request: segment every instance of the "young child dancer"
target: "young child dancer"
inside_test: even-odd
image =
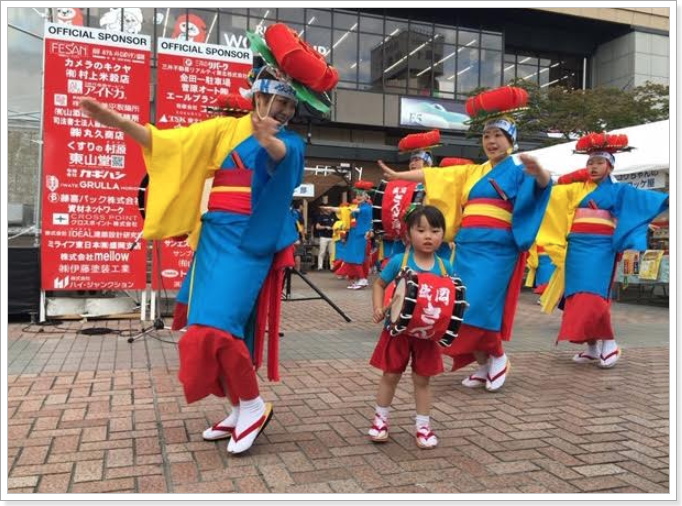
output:
[[[606,369],[613,367],[622,353],[616,342],[611,320],[610,290],[618,255],[626,250],[645,250],[647,246],[647,231],[649,223],[668,207],[668,195],[616,182],[611,178],[615,165],[614,153],[630,150],[627,137],[621,134],[591,133],[580,138],[576,144],[575,153],[588,155],[586,178],[573,183],[554,186],[546,212],[564,216],[564,220],[544,221],[542,231],[547,240],[550,255],[557,267],[541,299],[544,311],[549,313],[555,308],[561,298],[565,298],[564,312],[557,341],[568,341],[587,346],[573,357],[574,362],[595,364]]]
[[[388,419],[390,406],[402,375],[411,358],[416,407],[416,444],[423,449],[435,448],[439,441],[431,430],[429,416],[431,404],[430,377],[444,372],[440,344],[432,340],[414,338],[403,334],[392,337],[384,327],[370,361],[371,365],[383,371],[376,399],[376,411],[372,426],[369,431],[370,439],[375,442],[385,442],[388,438]],[[385,316],[384,293],[387,285],[395,279],[402,267],[406,265],[416,272],[432,273],[443,276],[452,274],[452,267],[450,263],[437,256],[436,252],[442,243],[445,226],[444,216],[438,209],[432,206],[417,207],[406,215],[409,246],[403,255],[394,255],[383,270],[373,285],[373,319],[375,323],[383,322]]]

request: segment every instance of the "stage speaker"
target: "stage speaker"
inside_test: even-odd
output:
[[[32,247],[8,247],[8,315],[25,315],[39,312],[40,294],[40,249]]]

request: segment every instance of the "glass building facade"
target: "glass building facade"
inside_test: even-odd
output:
[[[117,8],[96,7],[92,8],[9,8],[9,28],[10,59],[16,58],[17,66],[9,65],[10,72],[16,72],[18,67],[35,70],[34,76],[39,75],[42,55],[42,25],[45,20],[70,23],[152,36],[152,65],[155,66],[156,39],[160,37],[175,38],[248,48],[245,32],[248,28],[261,34],[270,24],[280,21],[285,22],[335,66],[340,74],[339,88],[403,95],[426,96],[464,101],[472,90],[482,87],[496,87],[518,79],[527,79],[541,86],[566,85],[577,88],[583,87],[583,58],[505,50],[503,33],[460,26],[452,26],[342,9],[276,8],[187,9],[171,8]],[[29,109],[36,110],[40,104],[39,85],[30,90],[23,90],[24,100],[34,94],[34,103]]]

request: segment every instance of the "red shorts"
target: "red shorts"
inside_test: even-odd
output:
[[[435,341],[415,338],[402,335],[392,337],[386,329],[384,329],[376,346],[369,364],[388,373],[404,373],[411,358],[412,371],[421,376],[436,376],[444,371],[443,362],[440,347]]]

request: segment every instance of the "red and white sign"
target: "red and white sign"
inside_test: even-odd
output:
[[[396,240],[405,237],[407,229],[404,219],[405,214],[414,200],[417,183],[401,181],[390,181],[385,186],[382,203],[381,216],[382,224],[384,228],[385,238],[391,240]]]
[[[41,272],[43,290],[140,290],[146,288],[146,245],[143,241],[131,247],[142,228],[137,195],[145,171],[141,148],[119,130],[104,126],[88,118],[79,110],[78,103],[82,97],[91,97],[142,124],[149,122],[150,58],[150,36],[107,31],[80,26],[46,23],[44,42],[44,85]]]
[[[231,93],[239,93],[240,88],[248,89],[247,76],[252,67],[252,52],[248,49],[164,38],[159,38],[157,49],[157,115],[156,126],[161,129],[187,125],[210,117],[206,107],[218,105],[217,98],[222,92]]]
[[[222,93],[239,93],[240,88],[248,89],[247,76],[252,67],[252,52],[248,49],[163,38],[158,39],[157,57],[156,127],[160,129],[181,127],[210,118],[207,107],[218,107],[217,97]],[[179,289],[188,270],[192,255],[190,248],[183,242],[167,240],[154,242],[152,269],[152,290],[162,289],[175,290]]]

